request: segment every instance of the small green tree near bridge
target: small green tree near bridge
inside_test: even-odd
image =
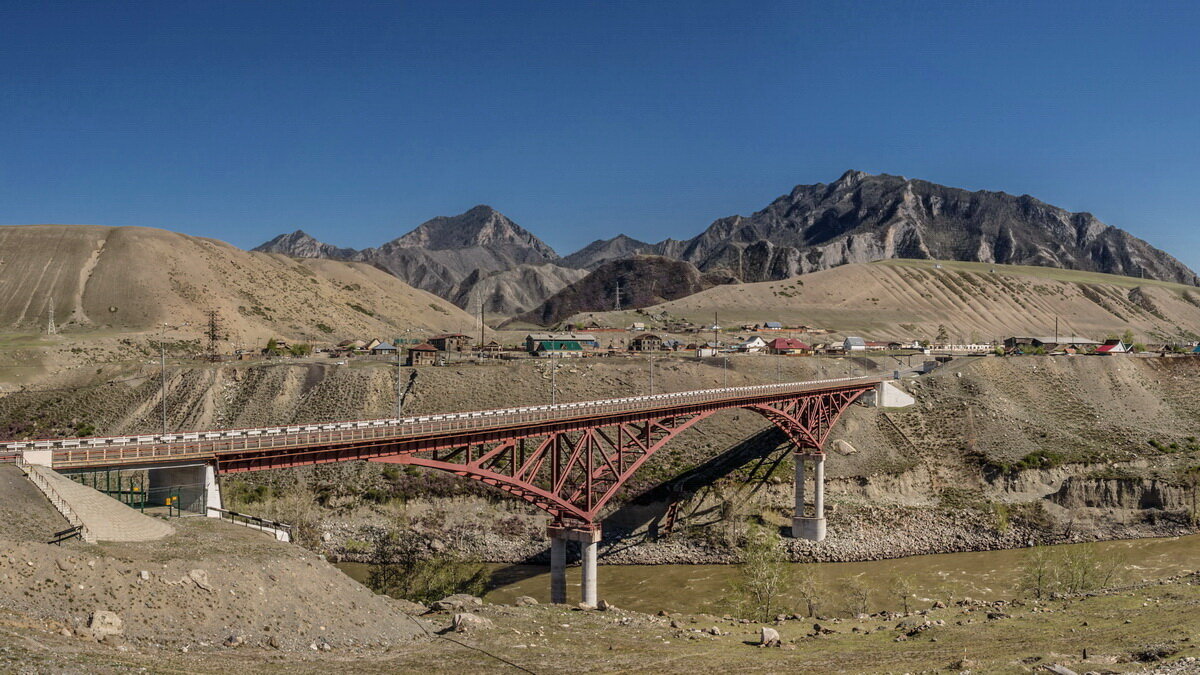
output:
[[[740,576],[733,585],[730,600],[739,616],[765,622],[773,619],[782,607],[784,593],[792,587],[793,568],[780,544],[781,539],[776,528],[753,523],[748,529],[742,551],[743,561],[739,567]]]

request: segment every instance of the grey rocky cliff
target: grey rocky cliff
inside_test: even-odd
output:
[[[800,185],[752,216],[733,216],[715,221],[706,231],[686,242],[669,241],[654,245],[659,253],[691,262],[704,271],[725,270],[745,281],[772,280],[846,264],[893,258],[945,259],[1003,264],[1044,266],[1150,278],[1193,285],[1200,283],[1200,278],[1174,257],[1117,228],[1106,225],[1088,213],[1073,213],[1030,197],[985,191],[974,192],[896,176],[849,171],[832,184]]]

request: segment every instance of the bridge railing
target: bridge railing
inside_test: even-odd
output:
[[[67,521],[72,525],[72,529],[77,529],[79,537],[87,543],[95,543],[95,538],[67,501],[61,496],[50,481],[40,473],[39,467],[35,465],[28,465],[23,458],[18,458],[16,462],[17,466],[46,497]]]
[[[40,449],[53,448],[53,466],[70,467],[127,462],[207,460],[225,453],[329,444],[345,444],[565,420],[607,414],[644,411],[690,404],[736,400],[765,395],[797,393],[814,390],[879,382],[877,377],[846,377],[806,382],[747,386],[639,396],[595,401],[411,417],[399,419],[296,425],[279,427],[103,439],[67,439],[23,443]]]

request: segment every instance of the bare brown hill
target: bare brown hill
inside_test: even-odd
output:
[[[61,225],[0,226],[0,330],[22,332],[45,330],[52,302],[57,325],[67,333],[84,329],[109,329],[119,332],[151,330],[165,323],[199,334],[205,323],[205,311],[218,310],[230,339],[254,341],[272,336],[328,340],[351,335],[389,336],[400,329],[461,330],[472,325],[472,318],[450,303],[411,286],[367,264],[317,259],[296,260],[280,255],[244,251],[223,242],[150,228]]]
[[[943,325],[952,339],[990,341],[1010,334],[1053,335],[1057,318],[1060,333],[1099,339],[1131,329],[1140,340],[1194,339],[1200,332],[1200,289],[1183,285],[1104,274],[1039,267],[989,265],[980,263],[916,261],[887,261],[878,263],[849,265],[779,281],[721,286],[645,309],[645,314],[709,323],[716,313],[723,325],[777,321],[884,339],[934,338]],[[634,319],[633,314],[608,312],[574,317],[617,326]]]

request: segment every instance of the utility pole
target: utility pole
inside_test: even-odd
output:
[[[723,387],[728,389],[728,357],[724,355],[723,360]]]
[[[401,336],[394,338],[396,349],[397,384],[396,395],[396,419],[400,419],[402,415],[403,392],[402,387],[401,354],[400,343],[402,340],[407,343],[407,339],[405,336],[413,329],[404,329]]]
[[[551,369],[551,383],[552,405],[557,405],[557,390],[556,375],[559,364],[559,362],[555,361]]]
[[[484,303],[481,297],[480,307],[479,310],[480,332],[479,355],[481,361],[484,353],[485,335],[484,310]]]
[[[719,330],[718,316],[716,312],[714,312],[713,333],[714,341],[714,348],[719,348],[718,332]]]
[[[206,335],[208,342],[208,356],[211,361],[220,361],[219,346],[218,342],[225,338],[222,329],[221,321],[219,313],[215,310],[209,310],[207,314],[208,326],[207,324]]]
[[[161,389],[160,393],[161,405],[162,429],[163,436],[168,433],[166,399],[165,353],[165,333],[166,323],[163,323],[160,330],[160,371]]]
[[[654,356],[652,352],[649,356],[649,385],[650,395],[654,395]]]

